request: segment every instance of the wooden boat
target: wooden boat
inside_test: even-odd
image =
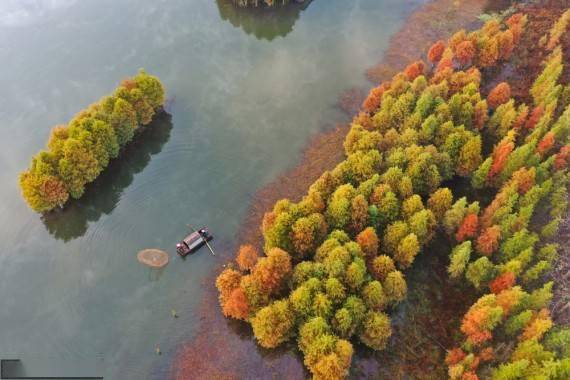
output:
[[[176,246],[177,253],[182,257],[184,257],[196,251],[205,244],[209,241],[213,239],[213,237],[205,226],[201,228],[196,230],[190,234],[181,241]]]

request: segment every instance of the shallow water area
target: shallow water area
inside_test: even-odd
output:
[[[150,0],[96,1],[53,0],[1,1],[0,6],[0,125],[4,136],[0,141],[0,183],[0,295],[0,356],[21,358],[30,375],[39,376],[47,363],[64,371],[85,369],[85,376],[104,376],[108,378],[164,378],[178,343],[198,334],[198,305],[214,261],[206,249],[182,261],[175,253],[174,246],[187,232],[186,224],[207,225],[215,236],[212,246],[220,255],[235,244],[236,236],[255,191],[298,162],[300,152],[311,136],[348,119],[336,105],[338,95],[349,88],[368,86],[363,72],[380,58],[391,35],[397,31],[408,14],[426,0],[315,0],[276,19],[263,14],[245,19],[240,13],[228,12],[224,1],[171,0],[158,3]],[[83,199],[70,203],[66,209],[43,217],[29,210],[20,196],[17,181],[18,173],[27,167],[30,157],[45,146],[51,126],[67,122],[77,112],[113,89],[123,77],[133,74],[141,67],[162,79],[168,93],[167,113],[160,115],[88,189]],[[157,272],[136,262],[137,251],[151,247],[168,251],[171,263]]]

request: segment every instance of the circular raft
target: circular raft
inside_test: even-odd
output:
[[[150,267],[155,268],[161,268],[167,265],[169,261],[169,256],[166,252],[156,249],[146,249],[138,252],[137,257],[138,261]]]

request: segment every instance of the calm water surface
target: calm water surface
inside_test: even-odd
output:
[[[185,224],[208,225],[217,237],[212,246],[221,252],[232,245],[254,191],[297,162],[300,152],[310,136],[347,119],[336,106],[338,93],[353,87],[366,85],[362,72],[379,59],[389,39],[412,9],[426,0],[315,0],[305,7],[293,7],[280,16],[274,12],[249,14],[235,11],[223,0],[123,0],[3,0],[0,5],[0,164],[0,357],[23,358],[28,375],[45,376],[45,371],[81,371],[110,378],[163,378],[178,344],[194,334],[203,281],[213,265],[207,250],[184,261],[175,256],[173,246],[186,233]],[[19,195],[17,174],[28,166],[30,157],[44,146],[53,125],[67,122],[76,112],[111,91],[123,77],[134,74],[141,67],[160,77],[167,89],[169,115],[162,115],[88,191],[82,200],[72,203],[64,212],[43,218],[29,210]],[[168,250],[172,261],[162,272],[152,272],[136,262],[136,251],[152,246]],[[171,317],[171,309],[177,310],[180,318]],[[158,345],[163,354],[154,353]]]

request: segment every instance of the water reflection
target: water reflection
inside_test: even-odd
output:
[[[243,29],[247,34],[252,34],[258,39],[265,39],[270,41],[279,36],[283,37],[290,33],[301,12],[308,7],[312,0],[306,0],[302,3],[292,2],[284,6],[244,8],[235,6],[232,0],[216,0],[219,10],[221,18],[230,22],[234,27]]]
[[[169,139],[172,126],[171,115],[165,111],[155,117],[151,124],[132,141],[118,159],[112,161],[104,172],[91,184],[87,188],[82,198],[78,200],[71,200],[63,210],[43,215],[42,220],[48,232],[56,238],[66,242],[84,235],[88,227],[88,222],[95,222],[104,214],[110,214],[119,202],[123,190],[131,184],[135,174],[139,173],[148,165],[152,156],[160,152],[165,144]]]
[[[59,9],[63,9],[71,6],[76,3],[77,0],[4,0],[0,2],[0,25],[3,26],[16,27],[31,24],[52,12]]]

